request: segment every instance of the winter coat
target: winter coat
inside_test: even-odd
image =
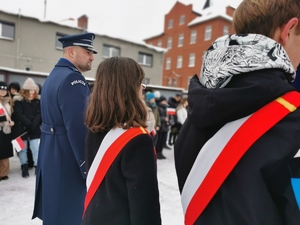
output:
[[[13,138],[15,138],[21,135],[22,140],[28,140],[28,138],[32,140],[40,138],[41,132],[40,126],[42,121],[41,119],[40,100],[39,98],[34,99],[32,100],[28,100],[24,99],[24,97],[18,94],[16,95],[15,95],[13,99],[14,103],[14,111],[13,116],[12,118],[15,123],[15,124],[12,128],[13,134]]]
[[[169,130],[169,126],[170,126],[169,122],[164,119],[168,118],[167,111],[167,105],[162,104],[158,104],[158,108],[160,119],[160,125],[161,123],[159,130],[159,132],[168,132]]]
[[[106,175],[91,201],[89,206],[86,211],[82,225],[94,225],[98,224],[117,225],[161,225],[158,183],[157,178],[156,159],[151,137],[147,135],[143,134],[135,137],[126,144],[117,156],[107,172]],[[101,132],[95,133],[89,132],[87,136],[86,146],[85,150],[87,171],[89,169],[102,142],[107,132]]]
[[[228,41],[224,44],[233,44],[233,48],[226,49],[221,41],[209,48],[214,54],[213,47],[221,46],[221,50],[215,52],[215,56],[203,62],[204,68],[200,82],[197,76],[192,77],[189,87],[188,96],[189,107],[188,116],[182,128],[174,147],[175,155],[175,164],[180,192],[183,188],[187,177],[199,152],[205,143],[225,124],[252,114],[270,102],[288,92],[295,90],[290,83],[293,71],[285,54],[281,54],[282,48],[275,43],[276,47],[272,48],[272,43],[265,45],[274,55],[268,54],[259,54],[254,51],[246,51],[249,46],[239,49],[238,45],[239,41]],[[230,173],[194,224],[242,225],[293,225],[300,224],[300,214],[291,185],[291,177],[296,175],[300,176],[300,169],[299,158],[293,158],[300,148],[300,108],[286,116],[262,136],[250,147]],[[272,56],[267,64],[277,68],[268,69],[258,63],[263,61],[252,61],[263,55],[265,61],[268,56]],[[220,88],[224,79],[219,77],[224,74],[231,76],[228,83]],[[243,62],[256,62],[245,67]],[[220,61],[222,66],[215,69]],[[262,47],[256,50],[269,50]],[[255,39],[265,41],[264,37]],[[226,57],[222,58],[223,50]],[[261,44],[257,41],[250,43]],[[272,63],[278,59],[279,63]],[[254,55],[246,55],[250,52]],[[220,80],[214,80],[214,76]],[[208,86],[204,87],[203,83]]]
[[[3,159],[9,158],[13,156],[13,148],[11,143],[12,139],[12,135],[11,128],[8,124],[8,121],[6,120],[6,116],[5,114],[0,116],[0,160]],[[9,103],[9,97],[4,97],[1,102],[1,99],[0,101],[2,105],[5,109],[6,113],[11,117],[11,107]]]
[[[149,102],[146,102],[146,105],[152,110],[155,120],[155,126],[156,126],[160,127],[161,123],[160,118],[158,107],[157,105],[153,107]]]
[[[43,225],[80,225],[83,211],[83,203],[86,192],[85,182],[86,174],[84,164],[84,144],[87,129],[84,124],[84,114],[87,99],[90,93],[89,86],[82,74],[76,69],[72,63],[67,60],[62,58],[58,62],[44,83],[41,96],[42,128],[36,177],[36,188],[33,218],[38,217],[43,220]]]

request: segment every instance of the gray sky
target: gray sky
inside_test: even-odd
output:
[[[164,15],[169,12],[177,0],[46,0],[47,4],[46,11],[44,6],[45,0],[0,0],[0,9],[16,13],[20,10],[22,14],[43,19],[45,14],[47,20],[61,21],[70,18],[77,18],[84,14],[88,16],[89,20],[89,25],[88,30],[100,34],[105,34],[114,37],[124,38],[125,39],[135,41],[140,41],[148,37],[154,36],[163,32],[163,27]],[[180,0],[178,1],[184,4],[193,4],[193,8],[196,12],[200,12],[206,0]],[[242,0],[218,0],[218,4],[223,1],[236,7]]]

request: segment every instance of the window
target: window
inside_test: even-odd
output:
[[[185,15],[181,15],[179,21],[179,25],[183,25],[185,22]]]
[[[138,63],[142,65],[151,66],[152,66],[152,59],[154,57],[150,54],[139,52],[138,57]]]
[[[162,41],[160,39],[157,43],[158,48],[159,47],[162,47]]]
[[[182,56],[178,56],[177,59],[177,68],[182,68],[183,57]]]
[[[150,78],[144,78],[142,82],[142,83],[147,85],[150,84]]]
[[[178,39],[178,47],[182,47],[183,46],[184,38],[184,34],[179,34]]]
[[[207,26],[205,29],[205,33],[204,40],[206,41],[211,39],[212,31],[212,26]]]
[[[223,35],[228,35],[229,33],[229,26],[224,26],[223,29]]]
[[[171,87],[172,85],[172,78],[168,77],[167,78],[167,86]]]
[[[167,58],[166,61],[166,68],[164,69],[169,70],[171,69],[171,58]]]
[[[195,53],[191,53],[189,56],[189,65],[187,66],[191,67],[194,67],[195,65]]]
[[[107,58],[115,56],[120,56],[120,48],[118,47],[113,46],[109,45],[103,44],[102,56],[105,58]]]
[[[11,23],[8,23],[0,21],[0,38],[12,40],[14,40],[15,34],[15,25]]]
[[[191,31],[190,42],[190,44],[195,44],[197,39],[197,32],[198,31],[195,30]]]
[[[173,28],[173,20],[172,19],[168,21],[168,29],[169,29]]]
[[[172,37],[169,37],[167,40],[167,48],[170,49],[172,48]]]
[[[173,78],[173,87],[177,87],[177,78]]]
[[[63,37],[68,35],[66,34],[56,33],[56,36],[55,45],[57,49],[63,49],[62,43],[59,41],[58,40],[58,39]]]

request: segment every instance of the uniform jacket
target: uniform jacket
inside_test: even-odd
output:
[[[144,134],[135,137],[126,144],[114,161],[107,173],[86,211],[82,225],[160,225],[161,223],[159,198],[158,183],[156,175],[156,158],[154,154],[154,150],[151,137]],[[87,136],[86,149],[86,162],[87,170],[89,169],[103,139],[108,132],[101,132],[95,133],[89,132]]]
[[[281,225],[300,225],[300,214],[291,185],[291,177],[300,173],[299,158],[293,158],[300,147],[300,108],[284,118],[261,137],[251,146],[226,179],[198,219],[195,224],[242,225],[260,225],[264,224]],[[205,88],[196,75],[192,78],[189,86],[188,99],[189,104],[188,117],[183,126],[175,144],[175,164],[179,187],[181,192],[190,170],[201,148],[220,128],[228,122],[233,121],[251,114],[273,100],[294,89],[290,82],[291,74],[279,68],[263,69],[250,71],[233,76],[226,86],[222,88]],[[237,64],[233,64],[236,72],[239,68]],[[207,69],[206,73],[212,75],[212,71]],[[227,54],[227,59],[236,59]],[[214,59],[221,59],[220,55]],[[244,62],[241,58],[239,62]],[[223,68],[229,69],[225,65]],[[243,55],[239,52],[238,56]],[[210,62],[217,62],[212,60]]]
[[[9,158],[13,156],[13,148],[11,143],[12,139],[12,135],[11,128],[8,124],[8,122],[6,119],[6,115],[2,115],[4,116],[0,116],[0,160],[3,159]],[[1,103],[5,109],[6,113],[8,113],[9,116],[11,116],[11,107],[9,103],[9,97],[6,97],[2,99]]]
[[[36,177],[36,190],[33,217],[38,217],[42,219],[44,225],[80,225],[83,211],[83,203],[86,192],[85,183],[86,177],[84,163],[84,144],[86,133],[86,128],[84,124],[84,114],[87,98],[90,93],[89,86],[81,73],[67,59],[61,58],[44,83],[41,96],[42,130],[39,153]]]
[[[13,99],[14,103],[14,109],[13,118],[12,118],[15,123],[15,124],[12,128],[13,134],[13,138],[15,138],[21,135],[23,135],[21,137],[23,140],[40,138],[41,132],[40,126],[42,121],[41,119],[40,100],[39,98],[34,99],[29,101],[30,100],[25,100],[22,95],[17,94],[19,95],[15,95]]]

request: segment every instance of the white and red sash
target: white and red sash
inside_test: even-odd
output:
[[[88,172],[87,178],[86,180],[87,192],[84,204],[84,215],[89,204],[101,183],[111,165],[119,153],[128,142],[132,139],[138,135],[143,134],[149,134],[143,127],[133,127],[126,130],[120,128],[116,128],[109,131],[104,138],[100,146],[91,166]]]
[[[274,100],[251,115],[229,123],[222,127],[212,138],[207,141],[200,151],[186,180],[181,195],[182,204],[185,217],[185,224],[190,225],[194,224],[224,181],[241,158],[254,142],[258,139],[274,125],[288,114],[297,109],[300,105],[300,95],[297,91],[292,91]]]

